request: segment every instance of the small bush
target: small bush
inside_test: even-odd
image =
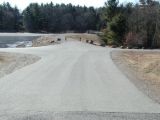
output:
[[[125,39],[125,43],[124,44],[128,47],[141,48],[142,48],[144,43],[146,39],[146,38],[144,34],[141,34],[130,32],[126,35]]]

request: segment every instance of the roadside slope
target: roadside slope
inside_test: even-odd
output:
[[[119,50],[117,51],[112,51],[112,58],[113,60],[124,74],[133,82],[138,89],[142,91],[148,96],[155,101],[159,103],[160,103],[160,92],[159,94],[160,88],[160,51],[148,50]]]

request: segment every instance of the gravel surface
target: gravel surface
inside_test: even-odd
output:
[[[4,120],[9,118],[15,120],[19,119],[30,120],[49,120],[53,119],[51,113],[58,112],[58,115],[54,118],[57,120],[66,120],[71,118],[80,120],[89,119],[97,120],[102,119],[110,119],[112,118],[120,120],[124,118],[125,120],[132,119],[142,119],[148,118],[155,119],[159,118],[160,109],[160,105],[153,101],[139,90],[135,86],[116,66],[112,60],[110,54],[113,49],[107,48],[99,47],[75,41],[69,41],[61,44],[50,46],[39,47],[33,48],[23,48],[15,49],[17,48],[0,49],[0,51],[11,52],[17,52],[27,54],[32,54],[41,57],[41,60],[31,65],[18,70],[15,72],[0,79],[0,118]],[[60,35],[62,41],[65,37]],[[64,113],[70,111],[74,113]],[[81,113],[75,111],[85,111]],[[43,114],[39,114],[40,111]],[[24,116],[21,117],[22,113]],[[117,118],[116,116],[120,114]],[[15,114],[15,118],[13,117]]]
[[[40,113],[29,114],[25,115],[27,114],[14,115],[16,114],[6,117],[2,117],[2,120],[159,120],[160,118],[160,114],[150,113],[118,113],[110,112],[112,113],[100,112],[91,112],[84,111],[80,112],[55,112],[49,113],[51,112],[44,113],[38,112]]]

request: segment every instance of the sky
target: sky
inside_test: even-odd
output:
[[[4,2],[9,2],[12,6],[16,6],[15,5],[21,10],[25,9],[30,3],[36,3],[34,2],[41,3],[50,3],[51,1],[55,4],[57,3],[61,4],[62,3],[66,4],[71,3],[74,5],[79,5],[84,6],[84,5],[88,7],[91,6],[95,7],[96,8],[104,6],[104,3],[108,0],[0,0],[0,4]],[[136,2],[139,0],[118,0],[120,1],[120,3],[132,2]]]

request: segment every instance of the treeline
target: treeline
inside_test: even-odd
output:
[[[102,15],[102,18],[105,19],[107,25],[105,29],[102,31],[104,31],[104,35],[102,36],[105,42],[110,45],[122,46],[132,48],[155,48],[160,47],[160,5],[158,1],[152,0],[142,0],[138,1],[141,3],[137,4],[129,3],[125,5],[121,4],[119,4],[118,0],[108,0],[106,4],[105,3],[105,8]]]
[[[0,6],[0,32],[13,32],[17,31],[38,32],[47,32],[45,33],[52,32],[65,32],[69,31],[80,32],[85,32],[88,30],[98,30],[101,28],[101,24],[99,23],[100,19],[100,15],[99,10],[92,7],[87,8],[89,7],[74,6],[71,4],[66,5],[64,4],[60,4],[62,5],[56,4],[55,6],[52,2],[49,4],[44,4],[38,5],[40,4],[34,3],[30,4],[21,14],[18,9],[19,8],[13,7],[15,8],[11,7],[9,3],[5,3],[1,5]]]
[[[1,5],[0,6],[0,32],[7,32],[5,31],[10,32],[15,32],[20,30],[22,26],[22,17],[18,9],[19,8],[14,7],[14,8],[11,7],[9,3],[5,3]]]
[[[100,15],[99,15],[97,10],[92,7],[86,8],[88,7],[74,6],[71,4],[66,5],[64,4],[60,4],[62,5],[56,4],[55,6],[52,2],[49,4],[43,4],[39,5],[35,3],[36,4],[30,4],[23,12],[23,17],[24,15],[23,22],[24,20],[24,25],[27,31],[32,32],[43,32],[41,31],[48,32],[62,32],[71,31],[84,32],[87,30],[95,30],[99,29],[98,23],[99,21]]]
[[[44,4],[38,5],[40,4],[34,3],[30,4],[24,11],[20,12],[17,7],[11,7],[9,3],[5,3],[0,6],[0,32],[16,32],[20,31],[35,32],[51,33],[64,32],[85,32],[88,30],[99,30],[103,31],[102,39],[104,40],[106,44],[111,45],[122,46],[126,47],[147,48],[155,48],[160,47],[160,2],[153,0],[140,0],[138,4],[129,3],[124,5],[125,4],[119,4],[118,0],[108,0],[103,8],[96,9],[92,7],[73,6],[71,3],[67,5],[63,4],[59,5],[59,4],[54,5],[52,2],[48,4]]]

